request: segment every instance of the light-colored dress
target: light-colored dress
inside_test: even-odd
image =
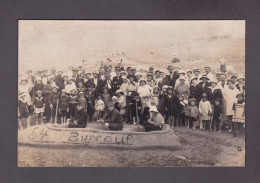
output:
[[[211,116],[208,114],[213,112],[212,111],[211,105],[209,101],[204,101],[203,103],[202,99],[199,104],[199,111],[201,119],[202,120],[211,120]]]
[[[244,114],[245,103],[243,102],[242,104],[236,103],[235,104],[236,108],[235,106],[234,114],[232,120],[232,122],[236,122],[245,123],[245,112]]]
[[[228,87],[224,87],[224,90],[222,87],[221,89],[223,96],[223,112],[225,116],[229,116],[234,114],[233,108],[233,104],[237,102],[237,97],[236,99],[237,94],[241,93],[239,91],[239,90],[234,87],[235,88],[231,89]]]

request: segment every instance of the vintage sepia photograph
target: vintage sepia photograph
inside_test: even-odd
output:
[[[245,111],[245,20],[148,20],[123,20],[18,20],[18,116],[17,120],[18,134],[17,145],[18,167],[245,167],[245,131],[246,126]]]

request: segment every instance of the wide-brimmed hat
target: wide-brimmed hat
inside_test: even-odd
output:
[[[56,71],[56,69],[57,68],[53,67],[52,66],[51,71]]]
[[[245,80],[245,77],[242,75],[238,75],[237,80],[241,79]]]
[[[189,102],[194,101],[196,102],[196,99],[195,98],[191,98],[190,100],[189,98]]]
[[[232,80],[230,78],[229,80],[228,78],[227,83],[230,82],[234,84],[236,83]]]
[[[208,66],[203,67],[205,68],[209,68],[210,70],[210,67]]]
[[[178,74],[185,74],[185,71],[184,70],[180,70],[179,69]]]
[[[135,76],[139,75],[140,77],[141,73],[140,72],[136,72],[135,75]]]
[[[116,91],[116,94],[121,93],[125,93],[123,91],[119,89],[119,90]]]
[[[223,73],[220,72],[218,72],[214,75],[218,76],[216,75],[221,75]]]
[[[200,69],[194,69],[193,72],[200,72]]]
[[[192,74],[192,70],[191,69],[187,69],[186,72],[186,73],[191,72]]]
[[[26,76],[22,76],[20,79],[20,81],[27,81],[28,83],[28,80]]]
[[[178,78],[180,79],[178,80],[184,80],[185,82],[186,78],[183,76],[182,76]]]
[[[217,85],[218,82],[219,81],[214,78],[213,77],[210,81],[210,83],[216,83]]]
[[[167,68],[169,71],[171,69],[172,70],[175,68],[171,65],[170,64]]]
[[[183,103],[186,105],[188,105],[188,100],[183,100]]]
[[[36,76],[35,81],[42,81],[42,78],[41,77],[37,77]]]
[[[173,87],[172,86],[168,86],[167,88],[169,91],[169,89],[173,90]]]
[[[150,107],[149,111],[152,112],[158,112],[157,107],[153,105],[151,106]]]
[[[123,76],[120,78],[128,80],[126,76]]]
[[[159,90],[161,89],[157,86],[155,86],[154,85],[153,90],[156,88]]]
[[[43,91],[39,90],[35,93],[38,94],[42,94],[42,92]]]
[[[210,80],[207,76],[208,75],[204,75],[199,79],[201,80],[205,79]]]
[[[168,87],[168,85],[163,85],[162,89],[167,89]]]
[[[139,80],[140,84],[143,80],[146,84],[147,81],[144,79],[142,78]]]
[[[194,80],[194,79],[198,80],[198,78],[196,77],[192,77],[190,81]]]
[[[236,75],[232,75],[231,78],[232,79],[233,78],[237,78],[237,76]]]
[[[204,92],[201,96],[202,98],[206,98],[207,96],[206,92],[205,94]]]

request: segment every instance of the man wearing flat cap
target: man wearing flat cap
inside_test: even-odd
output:
[[[108,113],[103,117],[103,119],[96,121],[99,122],[103,122],[105,124],[105,128],[109,130],[117,131],[121,131],[123,128],[123,118],[119,111],[116,108],[115,110],[114,104],[113,102],[109,102],[107,105],[108,109]]]

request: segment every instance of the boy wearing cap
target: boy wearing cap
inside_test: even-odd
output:
[[[70,118],[70,122],[73,122],[75,119],[77,111],[77,107],[79,100],[79,98],[78,98],[76,89],[72,89],[70,92],[69,101],[69,108]]]
[[[42,91],[40,90],[39,89],[36,93],[37,95],[34,99],[33,103],[34,113],[37,114],[37,118],[36,123],[38,123],[38,119],[39,117],[42,118],[43,116],[45,105],[44,98],[42,96]]]
[[[54,117],[50,120],[53,120],[50,122],[54,122],[53,119],[57,118],[56,117],[56,108],[58,111],[57,107],[59,106],[59,99],[60,95],[57,89],[57,87],[54,87],[53,86],[51,95],[50,100],[50,106],[52,114],[52,117]],[[58,116],[57,117],[58,119]]]
[[[97,121],[97,122],[101,122],[105,123],[105,128],[110,130],[117,131],[121,131],[123,128],[123,118],[119,111],[114,108],[114,104],[113,102],[109,102],[108,105],[108,111],[109,111],[103,118],[103,119]]]
[[[174,125],[174,123],[176,120],[176,114],[178,109],[177,109],[176,105],[178,101],[177,95],[173,92],[173,88],[170,86],[168,86],[167,91],[167,95],[165,97],[165,110],[167,115],[168,123],[170,126],[170,127]]]
[[[59,112],[61,116],[61,120],[62,124],[65,124],[66,122],[67,113],[69,112],[69,99],[66,94],[66,90],[64,88],[63,90],[62,88],[61,93],[59,101],[60,100],[59,108]]]

